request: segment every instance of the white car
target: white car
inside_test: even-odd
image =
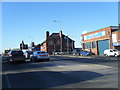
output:
[[[120,56],[120,51],[119,51],[116,49],[108,49],[104,50],[104,55],[107,56],[116,56],[114,57]]]
[[[25,51],[24,54],[26,59],[29,59],[31,54],[34,52],[31,51]]]
[[[48,53],[44,51],[37,51],[33,52],[33,53],[30,57],[31,62],[32,61],[36,61],[45,60],[49,61],[50,57]]]

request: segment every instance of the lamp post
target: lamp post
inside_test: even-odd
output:
[[[62,30],[62,28],[61,21],[54,20],[54,22],[56,22],[60,24],[60,30]]]
[[[60,24],[60,31],[62,31],[62,28],[61,21],[54,20],[54,22],[56,22]],[[61,49],[60,49],[62,53],[62,36],[61,34],[60,36],[60,40],[61,44],[60,47]]]

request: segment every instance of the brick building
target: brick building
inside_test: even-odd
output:
[[[116,49],[120,50],[120,25],[118,26],[111,26],[104,28],[91,32],[86,33],[81,35],[82,39],[82,50],[91,51],[97,55],[103,55],[105,49]]]
[[[36,44],[38,45],[35,45],[33,50],[36,51],[40,51],[41,44],[40,46],[40,44]]]
[[[48,31],[47,30],[46,35],[46,39],[41,45],[41,51],[45,51],[51,54],[54,52],[71,52],[74,47],[74,40],[70,39],[69,37],[64,35],[64,33],[63,35],[61,30],[59,33],[52,33],[50,36]]]

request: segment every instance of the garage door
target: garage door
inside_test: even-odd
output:
[[[104,51],[105,49],[109,49],[109,40],[102,40],[98,41],[98,55],[104,55]]]

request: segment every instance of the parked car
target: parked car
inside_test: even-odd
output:
[[[72,51],[72,55],[79,55],[82,50],[82,48],[74,48]]]
[[[58,55],[63,55],[65,53],[63,52],[56,52],[53,54]]]
[[[107,56],[116,56],[114,57],[120,56],[120,51],[119,51],[116,49],[108,49],[104,50],[104,55]]]
[[[22,50],[12,50],[7,54],[8,58],[7,56],[7,61],[8,63],[15,62],[15,61],[18,62],[20,61],[25,62],[25,58],[24,54]]]
[[[79,53],[81,56],[85,56],[94,55],[94,53],[86,51],[82,51]]]
[[[59,55],[59,52],[56,52],[53,54],[58,55]]]
[[[50,58],[48,53],[44,51],[35,51],[35,53],[34,51],[32,55],[30,55],[30,60],[32,61],[36,61],[45,60],[49,61]]]
[[[34,52],[32,51],[25,51],[24,54],[26,59],[29,59],[31,54]]]

